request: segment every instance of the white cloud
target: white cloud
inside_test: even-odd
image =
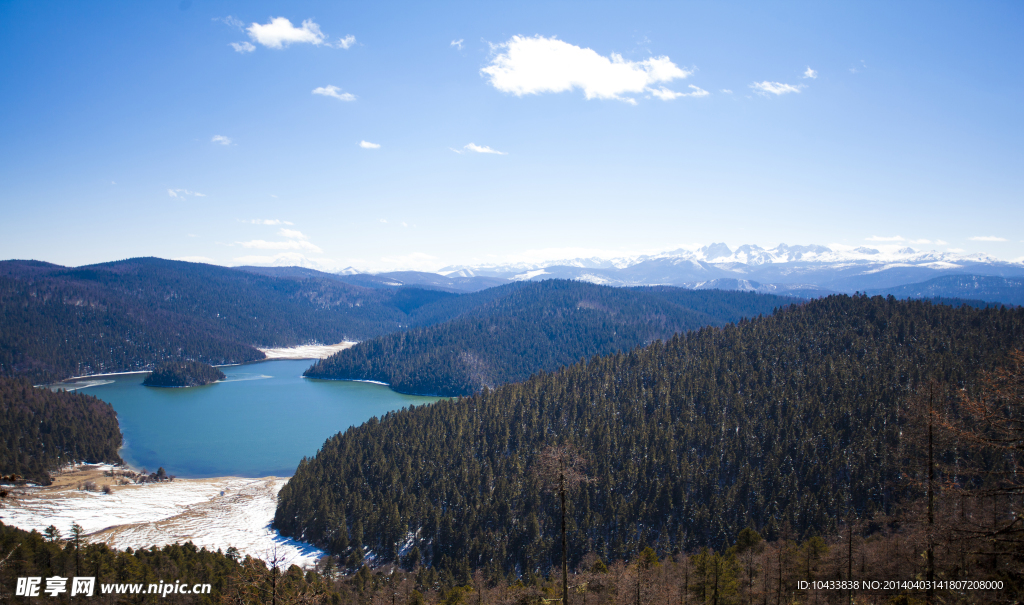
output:
[[[195,263],[216,264],[215,260],[211,258],[203,256],[186,256],[182,257],[173,258],[172,260]]]
[[[808,79],[816,79],[818,75],[817,71],[808,66],[803,74],[803,78]]]
[[[244,30],[244,22],[230,15],[224,17],[217,17],[213,18],[213,21],[217,21],[223,23],[228,26],[239,30]]]
[[[406,222],[402,222],[401,225],[404,227],[408,227],[408,224]]]
[[[386,223],[388,222],[387,220],[382,218],[381,220],[380,218],[380,222],[382,223]]]
[[[283,228],[279,230],[278,234],[289,239],[307,240],[310,238],[305,235],[300,231],[286,228]]]
[[[313,90],[312,94],[327,96],[338,99],[342,101],[352,101],[356,100],[356,96],[350,93],[345,92],[341,92],[341,89],[333,85],[329,85],[325,87],[319,87]]]
[[[241,53],[249,53],[255,51],[256,49],[255,45],[251,44],[252,43],[245,41],[240,42],[234,42],[229,44],[236,52]]]
[[[391,270],[422,270],[431,271],[439,269],[441,265],[438,261],[437,257],[421,252],[414,252],[409,254],[383,257],[380,260],[391,268]]]
[[[733,94],[733,91],[730,89],[722,89],[721,92],[727,94]]]
[[[382,145],[362,140],[359,144],[360,147],[366,149],[379,149]]]
[[[289,19],[282,17],[271,18],[267,24],[261,25],[254,22],[247,30],[252,40],[266,47],[280,49],[294,43],[308,43],[319,46],[325,43],[326,37],[321,31],[319,25],[311,20],[303,20],[301,29],[293,26]]]
[[[186,189],[168,189],[167,191],[170,197],[174,198],[183,199],[189,196],[201,197],[205,197],[205,194],[191,191]]]
[[[657,89],[650,88],[646,89],[652,95],[664,101],[672,100],[677,98],[686,97],[702,97],[707,96],[711,93],[694,85],[689,85],[689,88],[693,89],[693,92],[688,93],[676,92],[664,87]]]
[[[221,135],[215,135],[211,138],[211,142],[216,143],[227,146],[232,144],[232,140],[228,137]]]
[[[959,248],[950,248],[946,250],[949,252],[958,253],[962,253],[966,251],[965,249]]]
[[[945,241],[940,239],[941,240],[936,240],[935,243],[937,245],[946,245],[949,243]]]
[[[929,244],[933,243],[930,240],[926,239],[919,239],[915,240],[908,240],[908,243],[917,244]]]
[[[338,40],[333,46],[337,48],[348,49],[353,46],[356,42],[355,36],[351,35],[347,35],[347,36]]]
[[[1008,240],[1002,237],[994,236],[976,236],[968,238],[972,241],[995,242],[1004,242]]]
[[[750,85],[757,93],[766,96],[770,94],[777,95],[781,95],[791,93],[799,93],[805,85],[793,85],[777,82],[763,81],[761,82],[756,82]]]
[[[508,153],[495,150],[487,146],[480,146],[475,144],[471,142],[464,146],[464,149],[478,153],[504,155]]]
[[[613,99],[634,101],[622,95],[641,93],[654,84],[687,77],[693,73],[677,66],[666,56],[650,58],[640,62],[625,60],[621,55],[613,53],[607,58],[588,48],[582,48],[557,39],[540,36],[526,37],[518,35],[492,48],[502,51],[480,72],[488,77],[490,84],[500,91],[518,95],[565,92],[577,88],[583,90],[586,98]]]
[[[455,40],[451,41],[450,46],[455,46],[459,50],[461,50],[463,46],[464,39],[458,39],[460,40]]]
[[[893,236],[873,236],[865,238],[866,241],[885,242],[900,242],[905,241],[903,237],[898,235]]]
[[[308,241],[291,239],[287,241],[278,241],[252,240],[245,242],[236,242],[236,244],[246,248],[268,250],[307,250],[322,253],[322,249]]]
[[[247,256],[237,257],[233,259],[233,265],[240,265],[277,266],[298,266],[316,269],[326,271],[331,271],[337,268],[337,264],[334,260],[327,258],[310,258],[299,252],[285,252],[270,256]]]
[[[271,225],[269,226],[278,225],[293,225],[293,222],[276,219],[252,219],[249,221],[251,224],[266,225]]]

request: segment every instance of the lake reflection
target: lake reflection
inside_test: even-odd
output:
[[[76,392],[93,395],[114,405],[125,441],[121,456],[135,468],[145,467],[152,472],[162,465],[169,474],[188,477],[292,475],[302,456],[313,456],[327,438],[351,426],[399,408],[434,401],[438,398],[401,395],[382,385],[359,382],[312,380],[301,377],[312,361],[287,360],[219,368],[228,376],[224,381],[196,388],[153,388],[141,386],[145,373],[98,377]],[[72,389],[87,380],[67,385]]]

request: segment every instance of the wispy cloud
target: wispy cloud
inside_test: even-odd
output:
[[[936,240],[935,243],[937,245],[946,245],[949,243],[945,241],[940,239],[938,240]]]
[[[306,250],[322,254],[322,250],[317,246],[308,241],[294,239],[290,239],[285,241],[252,240],[244,242],[236,242],[236,244],[245,248],[267,250]]]
[[[326,35],[320,30],[320,26],[311,20],[304,20],[301,27],[295,27],[286,17],[275,17],[265,24],[254,23],[246,30],[253,41],[270,48],[281,49],[295,43],[308,43],[318,46],[326,43]]]
[[[477,153],[490,154],[503,155],[507,155],[507,153],[503,152],[493,149],[488,146],[483,146],[477,145],[471,142],[464,146],[463,149]],[[461,153],[461,151],[457,151],[457,153]]]
[[[759,94],[766,96],[771,95],[781,95],[791,93],[798,93],[806,86],[802,85],[793,85],[777,82],[763,81],[750,84],[750,88]]]
[[[458,47],[456,48],[459,50],[461,50],[463,46],[464,39],[458,39],[460,40],[455,40],[451,41],[450,46]]]
[[[167,191],[170,197],[174,198],[183,199],[189,196],[201,197],[205,197],[205,194],[191,191],[186,189],[168,189]]]
[[[860,66],[858,67],[853,67],[849,68],[849,72],[855,74],[867,68],[866,64],[864,60],[860,60]]]
[[[356,37],[352,35],[348,35],[343,38],[341,38],[335,43],[331,46],[338,48],[346,49],[346,50],[350,48],[356,44]]]
[[[727,94],[733,94],[733,91],[730,89],[721,89],[721,92]]]
[[[215,260],[211,258],[203,256],[184,256],[171,259],[173,260],[187,262],[197,263],[212,264],[216,264]]]
[[[233,42],[229,44],[236,52],[244,54],[246,53],[250,53],[256,50],[256,46],[246,41],[240,42]]]
[[[366,149],[379,149],[382,145],[362,140],[359,144],[360,147]]]
[[[211,138],[211,142],[216,143],[227,146],[232,144],[232,140],[228,137],[221,135],[215,135]]]
[[[327,271],[337,269],[337,263],[330,258],[310,258],[300,252],[283,252],[275,255],[257,255],[236,257],[232,260],[234,265],[280,266],[298,266]]]
[[[283,228],[279,230],[278,234],[284,237],[291,239],[303,240],[307,240],[310,238],[308,236],[297,230]]]
[[[658,89],[648,88],[647,91],[656,98],[667,101],[683,97],[704,97],[709,95],[709,92],[694,85],[688,85],[692,92],[686,93],[673,91],[665,87],[661,87]]]
[[[431,271],[440,268],[440,264],[437,257],[421,252],[413,252],[409,254],[383,257],[380,260],[394,270],[424,270]]]
[[[581,89],[587,99],[614,99],[635,103],[635,99],[623,95],[642,93],[653,85],[687,77],[693,72],[679,67],[666,56],[654,57],[638,62],[630,61],[615,53],[603,57],[592,49],[579,47],[557,39],[540,36],[526,37],[516,35],[506,42],[492,47],[498,53],[481,72],[497,90],[518,95],[565,92],[575,89]]]
[[[947,251],[950,252],[957,253],[961,253],[966,252],[966,250],[961,248],[948,248]]]
[[[908,240],[908,243],[915,244],[929,244],[933,243],[930,240],[926,239],[919,239],[915,240]]]
[[[906,240],[903,237],[898,235],[892,236],[877,236],[873,235],[873,236],[865,238],[867,242],[868,241],[881,242],[901,242]]]
[[[276,219],[250,219],[248,222],[252,224],[273,226],[278,225],[293,225],[293,222]]]
[[[356,96],[350,93],[344,92],[339,88],[333,85],[329,85],[325,87],[319,87],[313,90],[312,94],[325,96],[335,98],[339,100],[348,102],[356,100]]]
[[[211,20],[215,21],[220,22],[233,28],[241,31],[244,30],[245,23],[239,19],[230,15],[224,17],[215,17]]]
[[[816,79],[818,76],[818,72],[810,67],[808,66],[803,74],[803,78],[808,79]]]
[[[972,241],[995,242],[1004,242],[1008,240],[1002,237],[994,236],[976,236],[968,238]]]

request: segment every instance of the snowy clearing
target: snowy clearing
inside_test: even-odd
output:
[[[104,542],[115,549],[138,548],[190,541],[198,546],[213,550],[235,547],[242,553],[267,560],[276,552],[285,568],[293,564],[303,567],[314,563],[325,553],[310,545],[282,537],[270,527],[275,510],[277,495],[288,479],[279,477],[251,478],[224,477],[209,479],[178,479],[168,482],[113,487],[112,494],[77,490],[77,485],[15,488],[15,499],[0,509],[0,521],[24,529],[41,531],[53,524],[67,537],[74,522],[82,526],[91,542]]]
[[[267,360],[278,359],[322,359],[330,356],[337,352],[354,346],[356,342],[350,341],[346,341],[332,345],[304,345],[295,347],[259,349],[265,354]]]

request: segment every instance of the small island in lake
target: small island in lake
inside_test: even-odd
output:
[[[205,385],[226,378],[225,374],[208,364],[192,361],[168,361],[160,364],[143,382],[143,386],[160,387],[189,387]]]

